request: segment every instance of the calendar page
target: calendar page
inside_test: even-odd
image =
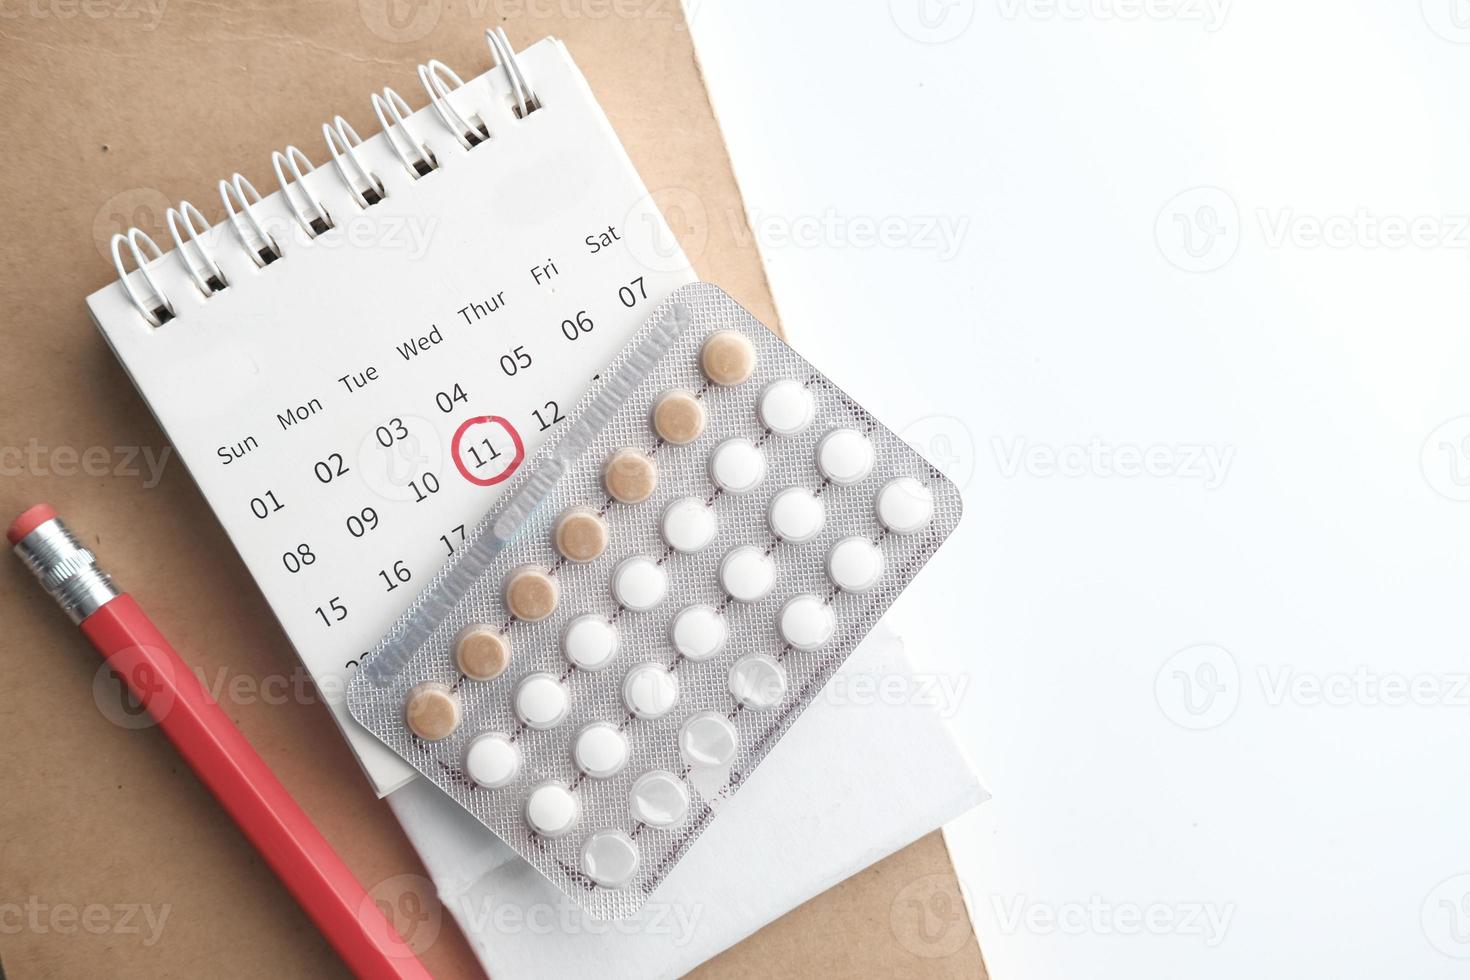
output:
[[[448,112],[430,106],[409,115],[394,130],[426,144],[438,166],[416,177],[380,132],[358,145],[353,154],[381,187],[380,200],[363,207],[350,182],[355,170],[324,165],[291,186],[318,199],[334,226],[313,236],[279,191],[251,206],[280,254],[262,265],[247,232],[223,221],[199,237],[228,285],[206,296],[176,249],[146,266],[175,315],[154,327],[117,282],[88,298],[92,315],[181,456],[256,579],[381,795],[410,779],[412,769],[348,716],[343,698],[349,673],[491,506],[503,485],[547,435],[566,423],[570,408],[648,314],[692,273],[578,70],[561,44],[548,38],[515,56],[537,106],[525,114],[512,78],[500,66],[447,93]],[[490,135],[467,149],[449,126],[456,115]]]

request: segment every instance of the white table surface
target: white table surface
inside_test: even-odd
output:
[[[695,40],[785,324],[799,349],[964,482],[969,512],[957,536],[897,607],[897,626],[931,665],[931,685],[896,696],[944,699],[997,799],[948,830],[984,950],[995,978],[1462,977],[1470,954],[1470,417],[1470,7],[1459,0],[1254,0],[891,0],[857,4],[700,0],[692,11]],[[665,189],[690,223],[730,221],[679,189]]]

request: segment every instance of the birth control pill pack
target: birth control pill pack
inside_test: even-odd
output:
[[[943,475],[717,287],[697,282],[676,290],[618,355],[556,437],[523,467],[497,508],[483,520],[355,674],[347,690],[351,713],[363,724],[597,918],[631,918],[953,529],[961,513],[961,495]]]

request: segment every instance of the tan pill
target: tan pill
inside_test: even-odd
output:
[[[560,591],[556,582],[543,568],[535,566],[525,566],[511,573],[506,583],[504,595],[507,608],[516,618],[529,622],[538,621],[547,617],[556,609]]]
[[[484,624],[473,624],[462,630],[456,642],[455,659],[459,670],[470,679],[482,681],[491,680],[503,673],[508,665],[510,657],[510,647],[508,639],[495,628]]]
[[[619,450],[611,455],[604,467],[604,482],[607,492],[613,499],[626,504],[635,504],[646,500],[653,492],[657,485],[657,468],[653,460],[641,451],[632,448]]]
[[[682,445],[692,442],[703,432],[705,424],[705,414],[702,404],[692,393],[682,389],[672,389],[661,395],[653,410],[652,421],[654,430],[660,438],[671,444]]]
[[[406,723],[413,733],[424,740],[437,741],[446,738],[456,730],[461,720],[461,711],[458,697],[443,683],[430,681],[418,685],[409,692],[405,712]]]
[[[705,341],[701,349],[700,359],[703,372],[710,381],[721,386],[733,386],[741,384],[749,378],[754,370],[756,355],[750,340],[743,334],[733,330],[723,330],[710,335]]]
[[[609,534],[606,522],[593,509],[582,507],[566,509],[558,518],[553,531],[553,543],[558,553],[570,561],[582,563],[589,562],[602,555],[608,544]]]

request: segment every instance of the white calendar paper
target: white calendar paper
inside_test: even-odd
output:
[[[431,106],[407,116],[403,129],[429,146],[440,167],[416,180],[379,133],[355,149],[384,190],[383,199],[363,209],[331,164],[304,175],[305,188],[319,198],[336,227],[312,238],[277,191],[252,207],[280,249],[280,259],[259,266],[227,220],[200,236],[229,285],[206,298],[175,251],[147,265],[177,315],[155,328],[115,283],[88,298],[91,314],[183,459],[260,586],[381,795],[411,779],[412,769],[350,718],[342,701],[346,677],[493,502],[503,481],[565,417],[594,377],[661,300],[694,276],[565,47],[548,38],[516,56],[540,106],[520,118],[508,74],[499,66],[447,94],[452,107],[483,122],[491,138],[467,150]]]

